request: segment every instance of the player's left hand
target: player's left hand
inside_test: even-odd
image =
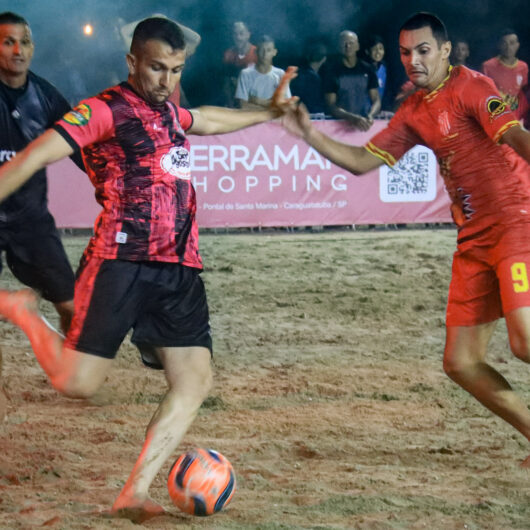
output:
[[[295,96],[289,98],[285,98],[285,91],[291,80],[296,77],[298,68],[294,66],[289,66],[282,78],[271,99],[270,109],[276,112],[280,116],[295,108],[299,101],[299,97]]]

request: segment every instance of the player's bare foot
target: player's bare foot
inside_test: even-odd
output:
[[[526,459],[521,462],[520,467],[528,469],[530,469],[530,454]]]
[[[143,500],[140,500],[133,497],[118,497],[113,506],[110,513],[114,517],[128,519],[136,523],[142,523],[154,517],[167,513],[165,509],[159,504],[148,498]]]

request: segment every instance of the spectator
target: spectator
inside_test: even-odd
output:
[[[315,115],[324,115],[326,110],[322,82],[319,72],[327,57],[327,48],[324,42],[311,40],[306,45],[303,59],[298,71],[298,76],[292,81],[290,86],[292,94],[299,97],[301,102],[305,104],[310,114]]]
[[[517,54],[520,45],[517,34],[511,29],[506,29],[502,32],[498,43],[499,51],[499,55],[484,62],[482,66],[483,73],[493,79],[504,100],[515,113],[518,119],[522,119],[529,108],[523,90],[528,83],[528,67],[527,63],[517,58]]]
[[[378,88],[377,76],[371,67],[365,62],[358,59],[357,54],[359,47],[358,36],[352,31],[347,30],[340,33],[339,40],[340,55],[328,59],[322,69],[322,74],[325,97],[328,111],[334,118],[346,120],[355,128],[365,131],[372,125],[374,116],[379,112],[381,105]],[[365,103],[368,95],[372,104],[367,113]]]
[[[250,43],[251,34],[246,24],[241,21],[235,21],[232,27],[232,35],[234,46],[228,49],[224,52],[223,61],[225,72],[223,83],[223,89],[225,101],[225,105],[232,108],[236,106],[235,95],[239,74],[244,68],[257,63],[256,46]]]
[[[384,64],[385,49],[383,39],[378,35],[371,35],[368,39],[366,49],[365,47],[366,60],[373,68],[376,74],[378,81],[378,89],[381,102],[383,102],[387,79],[387,70],[385,62]],[[371,99],[367,95],[367,107],[369,110],[372,104]]]
[[[453,41],[452,45],[451,58],[451,64],[454,66],[465,66],[470,67],[468,61],[470,54],[470,50],[469,45],[467,41],[463,39],[458,39]]]
[[[274,40],[269,35],[264,35],[259,40],[257,44],[257,63],[242,70],[239,76],[237,86],[235,97],[238,101],[240,107],[246,109],[257,109],[268,108],[273,94],[285,72],[281,69],[273,66],[273,60],[277,53]],[[289,87],[286,87],[285,97],[290,99],[291,95]]]

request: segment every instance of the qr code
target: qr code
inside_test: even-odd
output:
[[[420,152],[416,153],[408,151],[394,167],[389,170],[388,175],[387,186],[389,195],[402,194],[423,194],[427,192],[429,175],[428,168],[429,157],[427,152]]]
[[[385,167],[381,169],[380,176],[380,191],[381,199],[385,202],[409,202],[431,200],[435,199],[436,191],[436,162],[433,152],[424,146],[417,146],[402,156],[400,160],[395,164],[393,168]]]

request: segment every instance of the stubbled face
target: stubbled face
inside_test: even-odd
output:
[[[273,60],[277,53],[274,42],[264,42],[258,44],[256,52],[257,54],[258,62],[263,65],[268,65],[272,64]]]
[[[29,69],[34,49],[30,28],[23,24],[2,24],[0,27],[0,77],[7,82],[11,78],[16,77],[24,79]]]
[[[240,22],[236,22],[233,26],[232,34],[233,40],[237,48],[243,48],[249,42],[250,38],[250,33],[248,29],[244,23]]]
[[[439,46],[433,35],[430,27],[425,27],[414,30],[403,30],[400,34],[399,43],[401,60],[407,74],[412,83],[419,88],[425,88],[432,90],[438,86],[447,75],[448,64],[448,59],[451,49],[451,45],[449,41],[443,43]]]
[[[520,45],[518,38],[516,34],[510,34],[502,37],[499,43],[500,54],[503,58],[511,60],[515,59]]]
[[[167,43],[157,40],[147,40],[136,53],[127,55],[127,61],[129,69],[129,81],[138,93],[148,102],[155,105],[164,103],[174,91],[177,84],[180,80],[185,63],[186,53],[185,49],[175,50]]]
[[[368,54],[372,61],[378,63],[382,61],[384,57],[385,53],[385,49],[383,44],[381,43],[377,43],[369,49],[369,53]]]
[[[468,58],[470,54],[469,45],[465,42],[456,42],[452,52],[456,63],[464,64]]]
[[[340,35],[339,42],[339,49],[342,55],[347,58],[354,57],[357,53],[359,49],[359,44],[358,37],[354,33],[350,32],[345,32]]]

